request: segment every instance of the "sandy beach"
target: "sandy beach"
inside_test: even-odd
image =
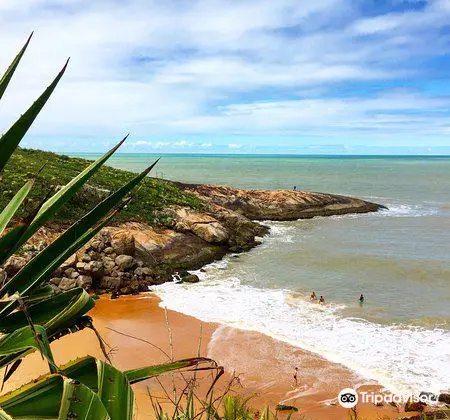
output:
[[[204,323],[194,318],[172,311],[166,311],[159,307],[159,299],[150,293],[137,296],[124,296],[116,300],[110,300],[106,295],[96,302],[96,306],[91,312],[96,327],[112,351],[112,361],[115,366],[123,370],[141,366],[166,362],[172,354],[175,359],[193,357],[198,354],[212,358],[225,368],[225,374],[218,383],[217,394],[227,386],[233,376],[237,376],[240,380],[233,385],[233,391],[244,397],[253,396],[249,404],[256,410],[267,404],[274,409],[278,403],[293,405],[299,409],[298,417],[303,414],[307,419],[328,420],[343,420],[348,418],[348,411],[334,404],[337,394],[344,387],[358,385],[376,389],[376,384],[364,385],[364,381],[352,372],[339,365],[331,363],[322,358],[273,339],[260,333],[245,331],[211,323]],[[56,362],[62,364],[81,356],[89,354],[104,359],[94,333],[88,329],[60,339],[52,344]],[[160,384],[157,380],[151,379],[135,386],[136,402],[136,420],[150,419],[154,417],[148,393],[160,400],[162,407],[167,399],[161,385],[167,389],[171,388],[172,375],[167,375]],[[46,373],[46,366],[37,353],[27,358],[4,390],[8,391],[35,378],[37,368],[41,373]],[[359,418],[372,419],[378,418],[394,419],[400,415],[391,407],[376,407],[372,405],[358,405]],[[212,380],[212,373],[202,373],[198,393],[204,396]],[[177,386],[183,386],[183,379],[177,374]],[[294,369],[298,367],[297,384],[294,379]]]

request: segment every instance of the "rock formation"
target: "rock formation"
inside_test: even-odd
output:
[[[149,286],[169,281],[176,272],[181,281],[191,283],[199,281],[198,277],[185,271],[197,269],[224,256],[228,252],[241,252],[249,250],[259,244],[259,238],[268,233],[269,229],[254,220],[290,220],[337,214],[370,212],[380,210],[383,206],[354,198],[327,194],[291,191],[272,191],[244,190],[228,187],[208,185],[190,185],[177,183],[177,186],[198,196],[204,205],[200,211],[187,207],[171,207],[164,211],[165,219],[169,221],[165,227],[153,227],[139,222],[129,222],[117,227],[104,228],[101,232],[60,267],[49,282],[56,291],[65,291],[77,287],[99,291],[110,291],[116,294],[129,294],[147,290]],[[13,256],[0,271],[0,280],[3,281],[16,273],[45,246],[45,239],[56,236],[47,230],[38,244],[27,244],[21,256]]]

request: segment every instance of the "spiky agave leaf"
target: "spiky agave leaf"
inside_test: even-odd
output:
[[[112,420],[131,420],[133,416],[133,408],[134,396],[129,382],[125,374],[112,366],[92,357],[88,356],[73,362],[61,368],[64,375],[82,383],[97,393]]]
[[[94,307],[95,303],[86,291],[81,288],[75,288],[75,289],[49,297],[33,305],[28,308],[28,313],[33,322],[42,326],[46,329],[48,336],[52,335],[65,328],[72,326],[75,321]],[[27,320],[25,314],[21,311],[16,311],[5,317],[0,319],[0,332],[5,333],[9,333],[27,325]]]
[[[111,419],[97,394],[84,385],[76,381],[69,379],[57,374],[52,375],[48,375],[34,383],[28,384],[4,396],[0,397],[0,405],[5,412],[13,418],[27,420],[35,419],[58,420],[66,420],[70,419],[83,420],[107,420]]]
[[[3,135],[0,139],[0,172],[3,170],[10,157],[19,144],[22,139],[50,97],[66,69],[68,64],[68,59],[65,64],[54,80],[24,114],[22,114],[19,118]]]
[[[0,99],[1,99],[18,65],[26,50],[33,35],[33,31],[28,38],[26,42],[20,51],[14,59],[0,80]]]
[[[44,358],[48,361],[51,366],[55,366],[45,328],[39,325],[33,325],[33,327],[28,326],[18,329],[7,335],[3,336],[0,340],[0,361],[7,361],[4,363],[0,362],[0,367],[5,366],[20,358],[24,355],[34,351],[39,350]]]
[[[30,192],[35,180],[30,180],[24,184],[24,185],[15,195],[9,202],[0,214],[0,236],[4,231],[8,224],[14,216],[22,203]]]
[[[194,358],[184,359],[176,361],[163,364],[150,366],[129,370],[124,372],[131,384],[137,383],[144,380],[170,372],[188,368],[193,367],[197,367],[201,364],[207,364],[211,366],[206,369],[216,369],[217,367],[216,363],[212,359],[199,357]]]

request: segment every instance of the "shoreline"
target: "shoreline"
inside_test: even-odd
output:
[[[145,365],[163,363],[168,359],[157,347],[177,359],[197,356],[199,348],[199,355],[214,359],[225,368],[225,375],[219,380],[217,390],[224,389],[235,373],[239,378],[239,383],[233,387],[234,392],[244,397],[254,395],[249,404],[253,409],[262,409],[266,403],[273,409],[281,402],[297,407],[301,415],[308,419],[321,420],[346,420],[349,412],[337,405],[329,405],[343,387],[361,385],[364,381],[354,373],[340,365],[330,362],[319,356],[276,340],[261,333],[241,330],[216,323],[205,323],[193,317],[161,308],[159,298],[152,293],[135,296],[123,296],[116,300],[110,300],[106,296],[99,299],[89,314],[93,318],[95,326],[109,347],[113,349],[112,362],[121,369],[129,369]],[[56,362],[61,364],[88,354],[104,359],[94,333],[88,329],[65,337],[52,343]],[[157,380],[151,379],[135,386],[137,420],[153,418],[148,391],[155,397],[165,398]],[[37,367],[42,375],[48,369],[37,353],[26,358],[16,373],[6,385],[4,393],[35,378]],[[362,418],[377,418],[396,419],[400,414],[391,406],[377,407],[371,404],[358,405],[358,412]],[[199,393],[205,393],[212,381],[206,374],[199,387]],[[162,384],[170,389],[172,375],[166,375],[162,380]],[[380,389],[377,384],[365,384],[364,389]],[[298,368],[298,381],[295,387],[294,379],[295,366]],[[170,343],[168,331],[173,339]],[[122,335],[112,330],[128,334]]]

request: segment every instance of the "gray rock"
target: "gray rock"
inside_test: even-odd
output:
[[[87,263],[85,267],[85,269],[86,273],[90,273],[97,277],[99,277],[103,275],[104,269],[103,265],[101,261],[92,261],[88,263]]]
[[[94,251],[101,252],[106,248],[106,246],[105,242],[99,239],[94,239],[90,244],[91,247]]]
[[[12,255],[8,260],[4,266],[4,270],[10,275],[16,274],[19,271],[27,264],[27,260],[23,257]]]
[[[49,283],[52,285],[58,286],[60,283],[62,279],[63,278],[57,277],[55,277],[51,279],[50,278]]]
[[[82,262],[78,262],[76,265],[76,269],[80,271],[86,271],[86,268],[87,264]]]
[[[79,273],[72,267],[69,268],[64,271],[65,278],[66,277],[70,278],[74,278],[78,277]]]
[[[89,255],[85,253],[85,254],[82,255],[82,261],[87,263],[91,261],[92,260],[90,256]]]
[[[444,404],[450,405],[450,394],[448,393],[443,393],[439,395],[439,402],[446,403]]]
[[[103,276],[100,280],[99,284],[100,288],[105,289],[115,290],[119,288],[121,286],[122,280],[120,277]]]
[[[81,275],[77,278],[76,283],[78,287],[82,287],[83,289],[88,290],[92,287],[92,277],[90,276],[85,275]]]
[[[63,277],[60,282],[58,287],[59,287],[60,290],[67,291],[72,289],[76,287],[77,285],[77,281],[78,280],[65,277]]]
[[[132,257],[128,255],[120,255],[116,257],[115,262],[118,267],[122,270],[126,270],[132,268],[135,264],[135,259]]]
[[[76,265],[77,261],[77,259],[76,254],[74,254],[68,258],[61,266],[61,269],[64,270],[69,267],[74,266]]]
[[[115,262],[112,258],[106,257],[105,256],[102,260],[102,261],[105,271],[111,273],[115,266]]]
[[[189,274],[182,277],[182,281],[185,283],[198,283],[200,280],[198,276],[194,274]]]
[[[151,274],[151,270],[147,267],[138,267],[134,270],[134,274],[137,276],[148,276]]]
[[[134,255],[135,251],[135,240],[133,235],[128,232],[124,231],[120,231],[115,234],[112,238],[111,243],[112,248],[113,248],[115,253],[119,255],[126,255],[130,256]]]
[[[112,247],[107,247],[104,249],[104,253],[105,255],[109,255],[113,253],[114,253],[114,248]]]

